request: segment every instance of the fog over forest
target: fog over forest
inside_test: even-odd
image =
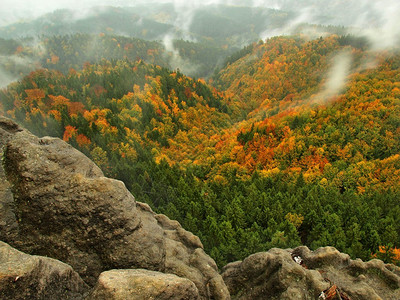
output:
[[[390,49],[397,46],[400,39],[400,22],[398,16],[400,12],[400,2],[393,0],[371,1],[372,0],[350,1],[337,0],[331,1],[324,0],[320,1],[308,0],[301,1],[287,0],[253,0],[249,1],[241,0],[205,0],[185,1],[181,0],[127,1],[116,0],[106,1],[85,0],[81,1],[53,1],[37,0],[33,1],[21,0],[2,0],[0,6],[0,37],[12,39],[30,35],[36,38],[41,35],[65,34],[79,32],[81,24],[92,17],[105,18],[101,13],[108,13],[110,6],[119,7],[130,7],[134,9],[128,13],[137,14],[140,18],[136,23],[139,31],[146,28],[143,20],[155,21],[165,28],[151,36],[143,37],[128,31],[134,28],[125,27],[126,31],[117,29],[112,33],[122,36],[130,36],[160,41],[169,55],[169,66],[173,69],[180,68],[185,74],[203,76],[203,72],[198,72],[199,62],[189,61],[182,57],[174,45],[174,40],[181,39],[192,42],[201,42],[197,39],[202,35],[196,32],[197,28],[202,27],[199,32],[214,32],[213,25],[201,24],[206,18],[200,14],[211,14],[218,11],[223,12],[226,6],[217,6],[215,10],[206,8],[214,5],[227,5],[235,7],[251,7],[253,11],[258,11],[260,15],[250,26],[256,25],[258,29],[252,35],[248,35],[244,32],[238,35],[230,33],[225,33],[225,37],[232,36],[231,40],[232,51],[237,50],[258,39],[264,40],[274,36],[294,34],[298,33],[298,28],[304,24],[323,25],[315,28],[303,29],[304,34],[309,35],[311,39],[333,33],[325,31],[323,26],[338,26],[345,28],[341,34],[348,33],[367,38],[371,50]],[[349,73],[348,66],[351,62],[351,55],[338,54],[342,57],[334,60],[339,62],[331,72],[336,73],[328,81],[325,93],[332,94],[332,90],[338,90],[345,82],[343,78]],[[7,61],[17,66],[30,66],[34,69],[35,61],[26,57],[22,59],[14,55],[10,56],[2,55],[0,59],[2,66]],[[265,9],[269,8],[284,12],[286,16],[275,23]],[[0,68],[0,81],[3,86],[17,79]],[[59,31],[49,33],[36,30],[42,28],[44,24],[56,25]],[[45,16],[60,9],[70,9],[60,20],[59,15]],[[14,26],[20,26],[25,22],[34,22],[35,18],[41,18],[35,23],[27,23],[26,27],[21,27],[14,37]],[[168,9],[169,17],[162,16],[163,8],[162,3]],[[67,24],[72,24],[80,21],[68,31],[63,31]],[[224,24],[221,26],[242,26],[239,20],[237,24]],[[2,32],[7,32],[8,36],[1,36]],[[225,18],[222,12],[219,21]],[[368,65],[373,65],[374,61],[370,61]],[[243,26],[243,31],[249,30]]]
[[[389,31],[397,30],[398,26],[398,15],[400,8],[400,3],[395,0],[382,0],[378,1],[366,0],[348,0],[350,1],[336,0],[331,1],[325,0],[318,1],[312,0],[297,1],[291,0],[205,0],[196,0],[192,1],[178,0],[173,1],[169,0],[131,1],[111,0],[107,1],[87,0],[80,1],[76,0],[61,0],[57,1],[37,0],[32,1],[24,0],[2,0],[0,6],[0,26],[6,25],[23,20],[25,21],[62,8],[74,9],[78,11],[82,14],[91,7],[96,6],[133,6],[145,4],[150,7],[156,3],[172,3],[175,7],[176,11],[189,15],[191,11],[206,6],[216,4],[272,8],[276,9],[293,11],[297,13],[299,20],[306,21],[311,23],[315,22],[336,25],[353,26],[361,28],[384,28],[387,35]]]
[[[121,180],[138,201],[149,204],[155,211],[180,222],[185,229],[199,236],[207,253],[222,267],[228,263],[275,247],[285,249],[305,245],[314,250],[322,246],[333,246],[355,258],[368,259],[377,257],[400,265],[400,43],[400,1],[396,0],[247,0],[137,0],[68,0],[52,1],[0,0],[0,115],[13,119],[36,135],[58,137],[84,153],[100,167],[106,176]],[[392,250],[398,252],[398,260],[390,256]]]

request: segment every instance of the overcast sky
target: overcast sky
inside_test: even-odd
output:
[[[143,0],[51,0],[53,1],[45,0],[0,0],[0,26],[6,25],[21,20],[39,16],[45,13],[53,11],[57,9],[63,8],[82,9],[94,6],[100,6],[104,5],[111,6],[132,6],[139,3],[164,2],[173,2],[178,5],[187,4],[197,6],[200,4],[219,3],[223,2],[228,3],[237,1],[235,0],[147,0],[149,1]],[[259,0],[249,0],[250,6]]]
[[[337,10],[338,7],[342,9],[342,16],[337,16],[341,18],[349,15],[358,22],[363,18],[369,18],[371,10],[381,12],[395,14],[400,13],[400,0],[50,0],[0,0],[0,26],[12,23],[25,18],[37,17],[45,13],[53,11],[59,8],[68,8],[81,9],[99,5],[124,6],[130,6],[141,3],[161,2],[173,2],[176,6],[195,7],[212,3],[216,3],[235,4],[244,3],[250,6],[259,6],[275,8],[292,8],[296,10],[306,10],[310,13],[314,14],[319,13],[325,14]]]
[[[0,0],[0,26],[9,24],[21,20],[39,16],[45,13],[53,11],[60,8],[74,8],[81,9],[87,7],[104,4],[111,5],[118,5],[123,1],[115,0],[108,0],[110,1],[102,0],[55,0],[51,1],[45,0]]]
[[[362,29],[373,39],[375,44],[385,47],[393,45],[398,43],[400,39],[400,0],[51,0],[0,0],[0,27],[21,20],[27,20],[55,10],[61,8],[70,8],[81,10],[94,6],[104,5],[117,6],[132,6],[139,3],[146,3],[151,6],[151,2],[173,2],[177,12],[182,12],[185,16],[189,12],[203,5],[214,3],[235,4],[244,3],[249,6],[291,9],[300,14],[296,21],[313,23],[315,15],[326,15],[333,14],[335,18],[329,18],[329,24],[337,25],[354,26]]]

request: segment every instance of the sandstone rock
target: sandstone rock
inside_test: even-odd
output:
[[[6,179],[3,164],[0,164],[0,240],[6,241],[9,240],[15,240],[18,234],[16,217],[13,210],[14,200],[10,185]],[[2,146],[7,143],[13,134],[23,130],[18,125],[7,119],[2,118],[4,119],[0,119],[0,126],[5,129],[0,131],[0,145]]]
[[[292,260],[291,251],[279,249],[272,249],[267,252],[257,253],[250,256],[243,261],[229,264],[223,269],[222,275],[227,285],[233,299],[317,299],[321,291],[325,290],[329,285],[317,271],[307,270]]]
[[[141,268],[170,273],[186,278],[195,283],[201,298],[229,299],[229,294],[213,260],[203,252],[200,240],[192,234],[184,230],[178,222],[170,220],[164,216],[155,214],[148,205],[137,203],[122,182],[104,177],[100,169],[87,157],[60,139],[46,137],[39,138],[22,129],[7,119],[0,118],[0,146],[4,149],[3,160],[4,170],[0,170],[0,194],[2,185],[6,198],[0,207],[0,219],[7,221],[0,223],[0,231],[2,239],[14,247],[27,253],[52,257],[71,265],[89,285],[94,285],[101,272],[113,269],[132,269]]]
[[[382,261],[376,260],[365,262],[359,260],[351,260],[349,256],[338,251],[331,247],[320,248],[313,252],[304,246],[293,249],[273,249],[269,251],[252,255],[242,261],[229,264],[223,269],[222,275],[227,285],[233,299],[318,299],[322,292],[336,285],[333,291],[337,294],[347,295],[351,300],[372,299],[400,299],[400,268],[390,265],[385,265]]]
[[[88,287],[75,271],[68,265],[56,260],[45,257],[27,255],[13,248],[6,243],[0,242],[0,299],[83,299],[84,294],[88,291]]]
[[[194,300],[199,299],[198,291],[194,283],[187,279],[179,277],[175,275],[140,269],[131,269],[129,270],[114,270],[103,272],[100,276],[97,284],[94,290],[87,299],[100,300],[123,300],[127,299],[136,300],[152,299],[163,300]]]
[[[313,252],[303,246],[293,250],[297,255],[301,256],[305,264],[321,272],[325,279],[335,284],[343,291],[350,296],[351,300],[366,299],[400,299],[400,268],[393,265],[387,265],[383,262],[375,259],[364,263],[361,259],[351,260],[347,254],[341,253],[333,247],[328,247],[320,248]]]

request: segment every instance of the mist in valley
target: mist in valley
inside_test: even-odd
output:
[[[400,37],[400,22],[398,16],[400,12],[400,2],[392,0],[332,1],[254,0],[250,1],[238,0],[227,0],[185,1],[181,0],[131,1],[96,1],[92,0],[78,1],[51,1],[3,0],[0,5],[0,38],[19,40],[23,47],[33,47],[20,40],[29,36],[34,36],[37,46],[44,47],[39,38],[47,36],[71,34],[81,31],[88,34],[98,34],[103,32],[117,36],[132,37],[158,42],[164,49],[163,56],[171,69],[177,69],[190,76],[209,78],[228,56],[253,42],[281,35],[300,35],[306,39],[312,39],[333,34],[349,34],[367,39],[370,51],[392,50],[397,48]],[[341,52],[337,58],[332,58],[332,67],[326,79],[325,88],[320,94],[331,96],[342,89],[351,70],[351,65],[344,66],[345,63],[351,64],[352,60],[351,54],[346,54],[346,60]],[[21,72],[9,72],[10,63],[26,65],[25,60],[29,61],[30,70],[41,60],[22,53],[3,53],[0,62],[3,87],[20,76]],[[187,42],[201,50],[194,54],[186,53],[176,45],[178,40]],[[87,53],[93,53],[93,57],[97,57],[101,54],[96,54],[97,42],[92,37],[93,43],[87,46]],[[209,51],[214,51],[213,59],[205,65],[204,58]],[[372,59],[364,65],[373,67],[376,63]]]
[[[400,121],[399,116],[400,81],[398,48],[400,37],[400,4],[393,0],[374,1],[370,0],[281,0],[165,0],[135,1],[109,0],[53,1],[1,0],[0,7],[0,108],[3,115],[14,119],[37,135],[58,136],[91,158],[108,176],[123,181],[138,201],[148,203],[156,211],[180,222],[184,228],[201,237],[205,251],[218,261],[219,266],[274,247],[287,248],[303,245],[313,248],[329,245],[354,257],[368,259],[384,245],[400,245],[399,186]],[[376,215],[388,216],[384,222],[377,220]],[[375,231],[373,241],[367,236]]]

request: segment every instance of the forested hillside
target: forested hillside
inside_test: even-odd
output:
[[[0,28],[0,36],[7,39],[11,38],[34,37],[43,35],[47,36],[72,34],[78,32],[88,34],[98,34],[102,32],[113,34],[127,35],[132,37],[145,38],[151,40],[155,39],[160,35],[167,33],[172,27],[171,25],[162,23],[149,19],[142,19],[137,10],[133,8],[94,7],[89,10],[78,11],[70,9],[61,9],[44,15],[36,19],[13,24]]]
[[[94,63],[99,62],[103,59],[110,60],[125,60],[134,61],[141,60],[145,62],[173,69],[180,67],[181,70],[195,77],[207,77],[211,75],[219,64],[233,51],[214,46],[207,42],[199,43],[178,39],[170,41],[172,49],[168,48],[160,41],[148,41],[131,37],[127,37],[102,33],[98,34],[89,34],[75,33],[70,35],[42,36],[38,38],[28,37],[20,39],[0,39],[0,86],[3,85],[1,75],[14,80],[27,75],[35,69],[42,68],[61,71],[65,74],[71,69],[81,70],[85,63]]]
[[[335,182],[344,189],[358,189],[362,192],[372,184],[385,186],[387,190],[396,186],[396,172],[392,173],[393,181],[378,180],[380,171],[373,176],[368,176],[359,182],[352,180],[346,183],[336,177],[340,170],[349,168],[349,176],[353,177],[360,172],[353,172],[369,162],[371,170],[382,170],[376,163],[395,158],[399,151],[398,123],[399,107],[398,96],[399,76],[397,66],[400,58],[396,56],[388,57],[382,56],[374,57],[380,66],[372,69],[363,69],[361,62],[367,55],[360,49],[343,44],[344,38],[331,37],[306,43],[286,38],[273,38],[266,43],[253,47],[251,52],[230,65],[219,73],[216,82],[220,88],[224,88],[240,112],[249,112],[241,126],[232,137],[228,135],[219,142],[218,149],[235,154],[235,161],[247,172],[258,170],[269,172],[274,169],[285,170],[292,173],[302,173],[307,180],[315,181],[316,175],[331,174],[318,179],[328,178],[329,183]],[[324,93],[328,70],[332,67],[332,52],[347,51],[353,55],[352,72],[348,83],[337,95]],[[258,52],[261,58],[253,61]]]
[[[21,39],[0,39],[0,75],[3,74],[8,77],[14,79],[27,75],[32,71],[39,68],[43,68],[61,71],[66,74],[72,69],[80,70],[87,63],[94,63],[103,59],[110,60],[121,59],[127,59],[132,61],[141,60],[166,67],[169,66],[169,59],[164,47],[158,42],[145,41],[138,39],[104,34],[94,35],[76,33],[72,35],[44,37],[36,38],[29,37]],[[4,85],[1,81],[0,85]]]
[[[174,69],[178,68],[188,76],[209,78],[223,63],[226,58],[246,45],[264,38],[270,32],[280,33],[281,29],[287,27],[294,33],[309,36],[317,36],[329,34],[343,34],[347,31],[343,27],[293,22],[298,17],[297,12],[260,7],[252,7],[245,5],[236,6],[221,4],[206,4],[193,7],[191,2],[185,3],[170,3],[134,4],[130,7],[99,6],[81,10],[71,9],[60,9],[32,19],[27,18],[21,21],[0,27],[0,86],[3,86],[40,67],[67,71],[71,67],[79,69],[85,61],[93,63],[102,58],[109,59],[122,59],[127,58],[134,60],[138,57],[146,61]]]
[[[165,68],[165,54],[158,44],[135,39],[104,35],[96,37],[96,48],[103,49],[98,56],[79,52],[90,44],[88,34],[48,38],[41,65],[48,68],[35,71],[0,92],[3,114],[17,120],[37,134],[57,136],[72,144],[93,159],[107,174],[123,181],[139,201],[148,202],[155,210],[180,221],[183,227],[199,236],[208,252],[221,265],[273,247],[293,247],[304,244],[312,248],[329,245],[352,256],[368,259],[374,254],[391,262],[396,247],[400,247],[400,188],[400,74],[398,70],[400,57],[392,53],[374,54],[374,68],[366,67],[371,55],[366,49],[365,40],[349,36],[333,36],[306,41],[300,37],[279,37],[252,44],[230,57],[209,83],[202,79],[195,79]],[[335,57],[351,57],[345,83],[334,91],[325,92],[330,81],[329,74],[335,64]],[[198,48],[185,52],[190,58]],[[190,49],[192,43],[177,41],[182,44]]]
[[[40,135],[48,134],[61,137],[79,147],[86,153],[95,149],[94,153],[101,152],[109,160],[113,161],[112,166],[116,168],[127,166],[136,161],[138,157],[138,152],[142,152],[144,157],[153,157],[159,162],[164,156],[160,149],[170,148],[170,144],[185,137],[187,142],[190,137],[197,137],[200,143],[211,134],[216,134],[230,125],[228,108],[223,97],[214,89],[206,85],[203,80],[194,80],[177,72],[171,72],[164,68],[139,61],[120,60],[110,61],[103,60],[101,64],[86,64],[81,73],[71,69],[67,75],[57,71],[39,70],[31,73],[18,84],[11,85],[6,92],[2,93],[3,110],[10,116],[19,120],[34,132]],[[124,181],[130,186],[135,182],[134,178]],[[121,170],[121,174],[130,178],[130,174]],[[128,159],[130,163],[120,161],[121,157]],[[111,174],[119,173],[110,170]]]

